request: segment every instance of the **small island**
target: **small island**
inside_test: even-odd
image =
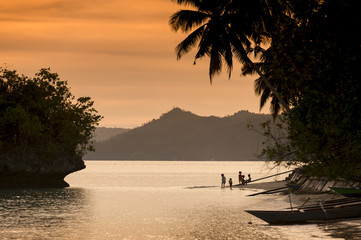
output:
[[[93,101],[88,97],[75,98],[71,93],[67,85],[67,81],[60,80],[58,74],[50,72],[50,69],[42,69],[32,78],[19,74],[14,70],[0,69],[0,187],[65,187],[69,186],[64,180],[65,176],[71,173],[86,168],[82,157],[85,152],[93,150],[92,142],[93,132],[102,118],[93,107]]]

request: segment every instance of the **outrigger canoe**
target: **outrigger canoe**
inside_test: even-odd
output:
[[[361,201],[340,201],[339,203],[335,202],[330,203],[326,202],[323,204],[314,205],[306,207],[302,209],[294,210],[274,211],[252,210],[247,210],[245,211],[257,217],[270,224],[274,225],[297,224],[302,224],[322,221],[326,221],[361,217]]]
[[[343,188],[331,187],[332,190],[346,197],[361,197],[361,189],[359,188]]]

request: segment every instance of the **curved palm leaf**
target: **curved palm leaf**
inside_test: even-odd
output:
[[[205,28],[205,26],[203,25],[197,29],[193,32],[186,38],[180,43],[177,46],[175,50],[177,55],[177,59],[180,59],[182,56],[190,51],[192,47],[194,47],[199,40],[202,36],[204,32]]]
[[[224,25],[228,25],[220,18],[223,13],[225,8],[218,3],[222,2],[218,0],[208,1],[205,5],[203,1],[177,1],[178,3],[197,5],[198,11],[188,10],[181,10],[172,15],[169,22],[173,30],[178,31],[187,32],[195,27],[199,27],[194,31],[176,47],[177,59],[180,59],[184,54],[189,52],[191,48],[195,46],[199,40],[198,49],[196,54],[194,64],[196,60],[205,56],[211,57],[210,58],[209,72],[211,84],[212,82],[212,77],[222,71],[223,61],[226,63],[228,72],[230,78],[233,66],[233,56],[231,44],[230,45],[229,40],[226,39],[228,34],[224,29]]]
[[[267,86],[264,81],[263,82],[261,78],[259,78],[255,80],[254,87],[255,92],[259,97],[260,95],[260,109],[262,109],[265,105],[268,100],[271,99],[270,106],[270,112],[272,113],[273,117],[275,117],[280,113],[281,109],[281,104],[279,100],[275,95]],[[274,83],[272,84],[276,86],[277,91],[281,91],[281,85],[275,80],[270,77],[268,79]],[[289,97],[285,97],[286,100],[289,101]]]
[[[262,72],[260,67],[249,59],[248,54],[253,51],[256,55],[261,52],[260,45],[268,38],[267,34],[267,29],[275,26],[275,22],[269,23],[269,21],[279,19],[273,15],[281,16],[284,12],[283,6],[281,0],[247,0],[243,1],[221,0],[172,0],[179,4],[190,5],[196,8],[196,11],[186,10],[181,10],[172,15],[170,21],[171,27],[176,31],[180,29],[184,32],[188,32],[195,27],[199,28],[193,32],[183,41],[176,48],[178,60],[185,53],[187,53],[199,40],[198,50],[195,56],[195,63],[198,58],[206,56],[210,57],[209,73],[210,77],[210,81],[212,84],[212,77],[222,71],[223,61],[228,69],[229,76],[230,78],[233,66],[233,56],[235,56],[241,63],[259,74],[262,81],[266,86],[264,89],[268,88],[285,109],[289,110],[288,104],[280,97],[275,88],[267,79]],[[255,48],[251,48],[253,41]],[[276,106],[274,110],[278,110]]]
[[[193,27],[198,26],[208,19],[209,15],[203,12],[190,10],[180,10],[173,14],[170,18],[169,23],[172,28],[174,31],[178,31],[180,28],[183,32],[187,32],[190,31]]]

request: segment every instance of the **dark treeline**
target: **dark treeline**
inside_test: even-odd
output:
[[[101,117],[93,107],[93,101],[88,97],[75,98],[71,93],[66,81],[60,80],[58,74],[50,72],[50,69],[42,69],[32,78],[19,74],[15,71],[0,68],[0,187],[17,186],[67,186],[63,179],[67,174],[85,168],[82,158],[86,151],[93,151],[92,141],[93,133]]]
[[[176,31],[191,32],[176,48],[177,57],[180,58],[194,47],[198,48],[194,60],[206,56],[210,58],[209,72],[211,80],[214,75],[222,71],[224,64],[231,75],[235,58],[242,66],[242,75],[259,74],[259,78],[255,80],[255,91],[260,97],[261,109],[267,100],[271,100],[271,111],[275,117],[283,111],[284,128],[288,131],[287,140],[281,142],[277,139],[265,148],[263,154],[271,160],[275,160],[279,163],[297,164],[302,163],[307,173],[331,177],[347,177],[361,174],[361,115],[360,50],[360,37],[355,28],[361,19],[360,9],[357,1],[343,0],[272,0],[251,0],[247,1],[215,0],[202,1],[194,0],[177,0],[178,4],[187,6],[190,10],[179,10],[171,16],[169,24]],[[271,135],[266,125],[265,134]],[[251,61],[251,57],[257,60]]]

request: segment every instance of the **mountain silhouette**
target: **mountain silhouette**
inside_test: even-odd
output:
[[[120,128],[111,128],[101,127],[97,127],[95,131],[94,138],[95,141],[99,141],[98,142],[107,140],[112,137],[121,133],[128,131],[130,129]]]
[[[95,143],[95,147],[96,151],[87,154],[83,159],[90,160],[198,160],[237,161],[248,160],[256,160],[255,156],[261,152],[262,148],[262,143],[265,139],[264,136],[248,129],[246,124],[250,123],[255,126],[272,118],[271,115],[251,113],[247,111],[241,111],[230,116],[222,117],[209,116],[207,117],[199,116],[179,108],[175,108],[164,114],[158,119],[154,119],[140,127],[135,128],[112,137],[107,140]]]

